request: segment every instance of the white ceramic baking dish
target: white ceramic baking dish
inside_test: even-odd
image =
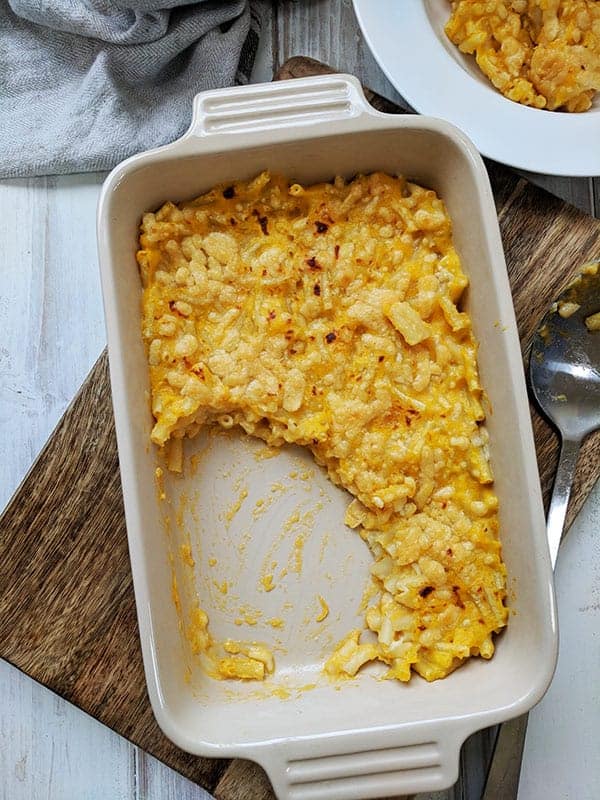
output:
[[[203,756],[252,758],[265,768],[279,797],[300,800],[378,797],[441,789],[456,781],[461,743],[474,731],[522,713],[538,702],[549,684],[555,664],[557,641],[555,609],[541,498],[517,330],[492,194],[482,159],[462,133],[445,122],[421,117],[381,115],[368,105],[355,78],[338,75],[210,92],[196,96],[191,129],[175,143],[128,159],[113,171],[103,187],[98,214],[99,251],[108,334],[111,380],[128,535],[146,677],[153,710],[165,734],[184,750]],[[341,523],[348,496],[330,484],[306,454],[291,449],[266,459],[263,445],[237,434],[201,436],[191,442],[185,477],[166,475],[162,502],[155,485],[156,454],[148,442],[151,426],[146,359],[140,335],[140,283],[134,255],[141,214],[169,200],[179,201],[199,194],[218,182],[249,178],[266,168],[305,183],[376,170],[401,173],[435,189],[446,202],[454,222],[455,242],[471,281],[467,303],[480,344],[480,369],[492,410],[487,423],[501,511],[501,534],[508,571],[512,615],[491,662],[474,659],[444,680],[429,684],[415,675],[409,685],[377,680],[376,667],[341,685],[332,684],[319,672],[334,643],[363,620],[359,607],[370,559],[363,541]],[[184,615],[194,592],[209,615],[214,636],[276,642],[277,671],[265,685],[220,681],[206,677],[191,654],[170,594],[173,574],[178,581]],[[192,570],[177,557],[183,539],[191,543],[196,568]],[[265,569],[274,571],[276,590],[266,593],[259,580]],[[316,622],[319,594],[329,603],[330,615],[323,623]],[[256,626],[234,625],[235,616],[255,616]],[[264,621],[281,616],[285,627],[276,630]]]

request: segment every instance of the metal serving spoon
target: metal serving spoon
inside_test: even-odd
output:
[[[533,393],[540,407],[561,433],[562,445],[547,522],[547,531],[552,563],[554,568],[561,538],[579,450],[583,439],[600,426],[600,260],[584,266],[581,272],[554,303],[534,336],[530,359],[530,380]]]
[[[543,319],[533,339],[529,367],[529,377],[535,399],[545,414],[558,428],[562,441],[560,456],[547,521],[547,531],[552,567],[554,568],[560,544],[580,446],[586,436],[600,427],[600,309],[600,261],[583,266],[578,276],[562,293]],[[501,725],[481,800],[517,800],[522,755],[527,728],[527,714]]]

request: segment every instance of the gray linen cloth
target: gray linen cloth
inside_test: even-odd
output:
[[[174,140],[185,131],[191,120],[192,97],[199,91],[234,84],[241,57],[247,67],[250,24],[250,12],[246,0],[25,0],[0,0],[0,178],[109,169],[130,154]]]

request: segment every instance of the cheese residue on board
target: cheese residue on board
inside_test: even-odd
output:
[[[137,257],[143,281],[143,336],[147,346],[152,393],[153,443],[176,453],[166,461],[180,467],[181,439],[195,436],[204,425],[237,426],[277,448],[289,442],[307,447],[332,480],[353,495],[345,523],[358,530],[373,554],[371,573],[377,591],[365,614],[365,626],[377,635],[373,641],[361,642],[362,631],[351,631],[324,666],[330,676],[353,676],[362,665],[376,660],[388,666],[387,676],[407,682],[413,670],[430,680],[444,677],[470,656],[492,657],[493,635],[507,625],[506,576],[498,534],[497,499],[494,492],[471,319],[459,305],[468,283],[453,245],[451,223],[442,201],[430,190],[400,178],[379,173],[305,187],[265,172],[246,183],[223,184],[192,201],[144,215]],[[228,660],[223,672],[241,678],[259,677],[261,669],[241,664],[239,674]],[[302,568],[302,542],[296,541],[294,569]],[[228,659],[252,658],[241,643]],[[259,660],[266,675],[270,662]]]

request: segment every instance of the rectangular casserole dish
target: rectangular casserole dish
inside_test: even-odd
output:
[[[355,78],[339,75],[207,92],[195,98],[192,126],[178,142],[126,159],[106,179],[99,203],[98,236],[114,409],[129,545],[148,693],[157,721],[167,736],[184,750],[201,756],[250,758],[265,767],[278,797],[299,800],[378,797],[443,789],[457,780],[460,746],[470,733],[527,711],[540,699],[552,678],[557,648],[556,618],[542,504],[518,337],[492,193],[481,157],[462,133],[441,120],[380,114],[368,105]],[[274,458],[264,458],[264,446],[241,435],[204,433],[189,443],[185,476],[165,475],[161,501],[155,479],[157,456],[149,441],[151,425],[147,360],[140,334],[141,287],[135,256],[140,217],[169,199],[176,202],[196,196],[222,181],[249,179],[265,168],[305,184],[379,170],[402,174],[439,192],[453,220],[455,244],[471,282],[466,303],[478,341],[481,378],[492,408],[487,421],[508,579],[510,620],[491,661],[472,659],[446,679],[429,684],[415,675],[409,685],[375,679],[382,671],[367,669],[343,684],[333,684],[319,672],[334,643],[363,622],[359,607],[371,557],[359,536],[342,525],[348,495],[332,485],[306,455],[290,447]],[[184,614],[190,597],[197,593],[216,637],[278,641],[276,675],[265,684],[217,681],[205,675],[192,655],[171,593],[176,580]],[[261,592],[260,579],[267,564],[291,566],[279,592]],[[315,624],[317,596],[325,597],[331,611],[325,623]],[[178,554],[181,543],[190,543],[196,567],[191,573]],[[286,535],[286,521],[296,509],[306,528]],[[254,617],[258,624],[241,630],[232,620],[238,614]],[[279,632],[265,621],[281,615],[286,625]]]

